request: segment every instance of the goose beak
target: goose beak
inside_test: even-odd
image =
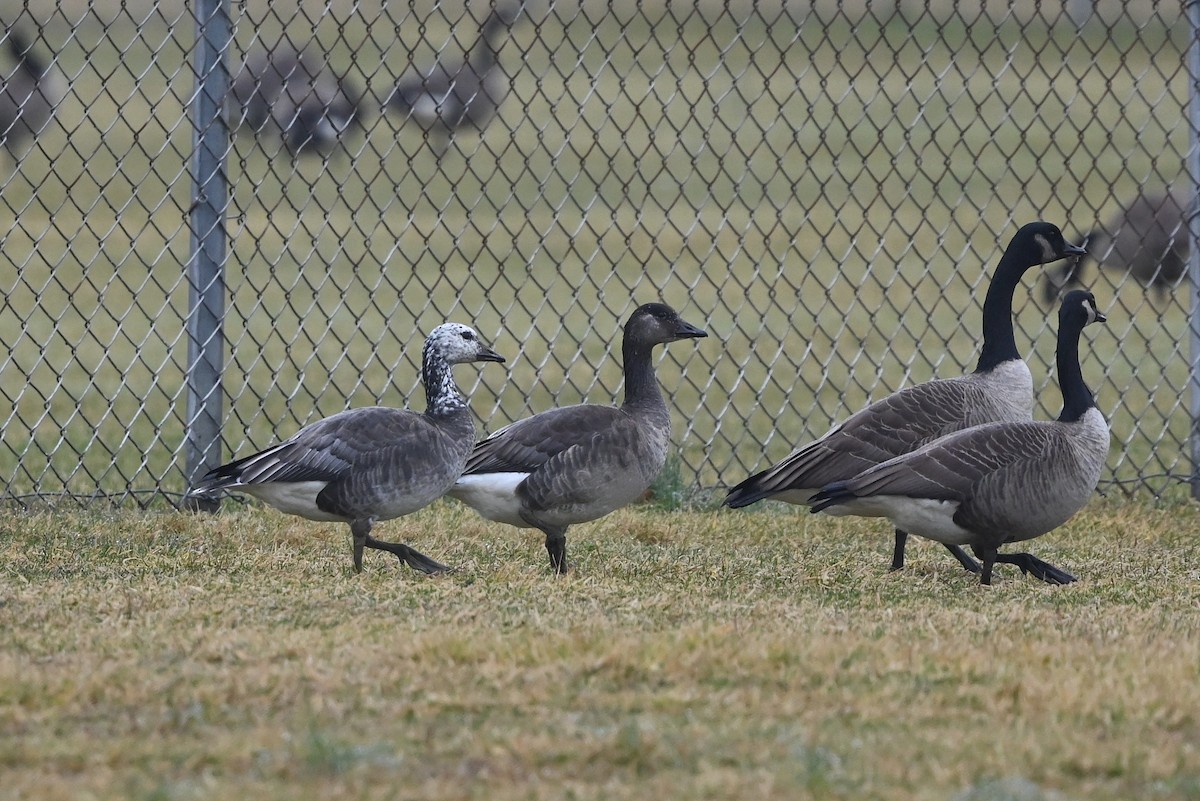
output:
[[[1064,248],[1064,256],[1079,256],[1086,255],[1087,251],[1084,247],[1067,242]]]
[[[476,357],[476,361],[494,362],[498,362],[502,363],[506,361],[504,357],[490,348],[483,346],[482,345]]]
[[[705,331],[681,319],[679,319],[676,329],[675,334],[678,339],[689,338],[703,338],[708,336]]]
[[[1101,311],[1097,308],[1094,313],[1095,313],[1095,318],[1094,322],[1099,323],[1107,323],[1107,316]]]

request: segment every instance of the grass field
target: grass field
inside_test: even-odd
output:
[[[258,508],[200,517],[171,513],[0,515],[0,799],[150,801],[247,797],[262,799],[775,799],[1200,800],[1200,606],[1197,602],[1200,514],[1194,505],[1099,502],[1030,549],[1081,577],[1075,585],[1050,588],[1005,570],[985,589],[933,544],[914,545],[905,571],[887,574],[891,538],[877,522],[820,519],[774,508],[747,513],[632,508],[570,532],[578,572],[562,580],[550,576],[541,542],[446,502],[378,530],[459,568],[445,578],[420,577],[378,552],[353,576],[345,526],[311,524]]]
[[[620,370],[607,358],[618,327],[635,304],[661,297],[710,330],[710,340],[668,349],[661,371],[677,411],[677,440],[688,475],[705,487],[739,479],[884,391],[971,365],[977,352],[978,295],[1008,236],[1023,222],[1044,216],[1073,232],[1090,226],[1136,188],[1177,179],[1187,145],[1185,29],[1165,17],[1089,30],[951,15],[880,23],[841,16],[671,15],[649,4],[603,16],[547,13],[517,31],[503,53],[514,91],[494,126],[435,163],[418,132],[377,117],[347,155],[327,165],[270,157],[243,137],[232,154],[225,453],[260,447],[346,405],[420,403],[415,366],[421,335],[446,318],[474,321],[511,363],[460,376],[489,429],[554,403],[608,402],[620,392]],[[162,14],[84,13],[76,25],[55,17],[46,31],[73,86],[55,127],[2,185],[5,302],[0,305],[0,387],[14,408],[3,424],[0,470],[6,492],[183,489],[184,394],[189,125],[191,20]],[[1096,285],[1112,322],[1095,336],[1084,367],[1116,432],[1111,464],[1116,478],[1186,472],[1187,295],[1155,306],[1137,286]],[[354,13],[334,5],[315,31],[335,62],[378,90],[452,36],[438,14],[393,20],[367,4]],[[1056,413],[1045,308],[1018,296],[1019,336],[1043,388],[1040,415]],[[279,31],[282,18],[239,6],[239,45]]]

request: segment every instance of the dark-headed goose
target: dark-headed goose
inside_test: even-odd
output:
[[[498,64],[498,53],[505,36],[522,15],[523,5],[502,3],[495,6],[482,24],[479,37],[474,47],[466,57],[439,61],[423,73],[408,75],[400,80],[385,106],[410,118],[433,137],[435,149],[440,157],[452,135],[463,128],[481,131],[491,121],[509,91],[511,81]]]
[[[1091,231],[1083,244],[1101,267],[1127,273],[1146,287],[1153,288],[1160,300],[1183,279],[1187,271],[1189,231],[1185,212],[1186,202],[1181,195],[1169,193],[1140,194],[1106,222]],[[1048,304],[1066,288],[1079,282],[1088,260],[1083,258],[1046,272],[1043,288],[1043,297]]]
[[[406,515],[423,507],[445,494],[462,472],[474,444],[475,428],[472,413],[450,374],[452,365],[478,361],[501,362],[505,359],[483,343],[471,327],[450,322],[436,327],[424,343],[421,375],[428,399],[425,413],[382,407],[370,407],[348,410],[305,427],[288,441],[209,471],[191,492],[203,496],[221,490],[237,490],[251,495],[284,512],[314,520],[348,522],[353,535],[353,568],[360,572],[364,547],[389,551],[415,569],[430,573],[449,569],[403,544],[382,542],[370,535],[373,523]]]
[[[1083,249],[1067,242],[1057,225],[1039,221],[1020,227],[1007,247],[991,281],[983,306],[983,345],[975,371],[969,375],[932,381],[903,389],[877,401],[836,426],[819,439],[795,451],[783,461],[741,482],[730,490],[724,504],[738,509],[765,498],[806,505],[817,490],[833,481],[847,479],[876,464],[912,450],[945,434],[987,422],[1032,420],[1033,376],[1017,348],[1012,321],[1013,294],[1025,272],[1035,266],[1084,253]],[[901,529],[896,529],[892,571],[903,567],[907,534]],[[948,542],[946,546],[967,571],[977,572],[980,566],[956,545]]]
[[[261,50],[249,56],[232,81],[227,108],[231,128],[236,129],[244,125],[260,136],[269,131],[279,135],[292,154],[306,153],[330,154],[352,128],[362,123],[361,94],[346,78],[335,73],[325,63],[323,57],[281,43],[271,51]]]
[[[995,562],[1014,564],[1046,582],[1060,584],[1075,581],[1074,577],[1024,553],[999,555],[998,547],[1039,537],[1069,520],[1092,497],[1106,460],[1111,435],[1082,376],[1079,360],[1079,338],[1085,325],[1105,320],[1090,292],[1075,290],[1064,297],[1059,316],[1057,367],[1064,408],[1057,420],[990,423],[948,435],[918,449],[875,466],[849,480],[832,483],[813,496],[813,512],[889,517],[897,528],[950,545],[969,546],[982,561],[981,584],[990,584]]]
[[[570,525],[595,520],[641,497],[665,464],[670,438],[670,415],[656,379],[651,354],[654,346],[686,338],[706,337],[706,332],[683,320],[671,307],[653,302],[637,308],[625,324],[622,351],[625,379],[625,402],[619,407],[583,404],[543,412],[503,428],[474,447],[465,472],[448,494],[468,504],[486,519],[543,531],[551,566],[557,573],[567,573],[566,532]]]

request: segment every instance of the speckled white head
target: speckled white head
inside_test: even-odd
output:
[[[475,330],[468,326],[456,323],[445,323],[434,329],[427,338],[424,349],[424,357],[427,361],[434,354],[450,364],[457,364],[478,361],[505,362],[504,357],[494,351],[483,342]]]

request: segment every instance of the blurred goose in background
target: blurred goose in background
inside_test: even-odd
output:
[[[670,415],[656,378],[651,356],[654,346],[707,334],[681,318],[673,308],[657,302],[637,307],[624,326],[622,352],[625,380],[625,402],[619,407],[584,404],[549,410],[503,428],[475,446],[464,473],[448,494],[471,506],[485,519],[543,531],[551,568],[561,575],[570,569],[566,553],[566,533],[569,525],[595,520],[640,498],[665,465],[670,439]]]
[[[1012,317],[1014,293],[1024,274],[1035,266],[1084,253],[1083,249],[1066,241],[1059,227],[1047,222],[1034,222],[1021,227],[1011,240],[996,269],[983,304],[982,349],[973,374],[932,381],[903,389],[875,402],[834,427],[821,438],[798,449],[781,462],[739,483],[730,490],[724,504],[736,509],[769,498],[795,504],[809,504],[815,492],[831,482],[851,478],[867,468],[913,450],[951,432],[990,422],[1032,420],[1034,381],[1016,346]],[[900,527],[896,531],[891,570],[903,568],[907,533]],[[977,573],[980,566],[955,543],[947,541],[946,547],[965,569]]]
[[[41,58],[34,49],[32,41],[19,29],[9,27],[4,43],[14,65],[3,68],[0,89],[0,141],[14,159],[19,158],[48,125],[65,93],[62,78],[50,62]]]
[[[1110,432],[1082,375],[1079,359],[1079,340],[1085,325],[1106,320],[1090,292],[1075,290],[1064,297],[1059,316],[1057,367],[1064,408],[1056,421],[993,422],[945,436],[910,453],[883,462],[850,479],[829,484],[811,498],[812,511],[838,515],[886,516],[900,529],[950,545],[970,546],[982,563],[980,582],[990,585],[995,562],[1012,564],[1048,583],[1064,584],[1076,578],[1025,553],[998,554],[1000,545],[1034,539],[1062,525],[1086,504],[1097,486],[1109,450]]]
[[[249,56],[232,80],[227,110],[231,130],[247,127],[258,136],[278,134],[291,154],[312,153],[328,156],[341,144],[352,128],[362,124],[361,92],[347,79],[333,72],[322,57],[282,43],[270,51],[261,50]]]
[[[434,151],[441,157],[456,132],[466,129],[482,131],[495,116],[510,89],[510,78],[498,64],[498,53],[512,27],[522,17],[523,5],[513,4],[496,4],[483,23],[478,40],[471,51],[462,57],[440,60],[422,73],[413,72],[402,78],[384,106],[415,122],[429,134]]]
[[[1128,273],[1145,287],[1153,288],[1160,301],[1186,276],[1188,265],[1190,232],[1186,216],[1186,203],[1181,194],[1152,193],[1139,195],[1111,217],[1107,223],[1092,230],[1085,239],[1084,246],[1102,268]],[[1088,260],[1083,258],[1046,272],[1043,286],[1043,299],[1048,304],[1053,302],[1062,291],[1080,282]]]
[[[422,358],[422,379],[428,399],[425,413],[382,407],[371,407],[348,410],[308,426],[283,443],[209,471],[190,493],[202,498],[223,490],[238,490],[251,495],[284,512],[313,520],[348,522],[353,536],[354,571],[361,572],[364,547],[390,552],[416,570],[432,574],[450,569],[403,544],[382,542],[371,536],[373,523],[406,515],[423,507],[445,494],[462,472],[476,439],[472,413],[450,374],[452,365],[480,361],[503,362],[504,358],[483,343],[472,327],[448,322],[435,328],[426,340]]]

